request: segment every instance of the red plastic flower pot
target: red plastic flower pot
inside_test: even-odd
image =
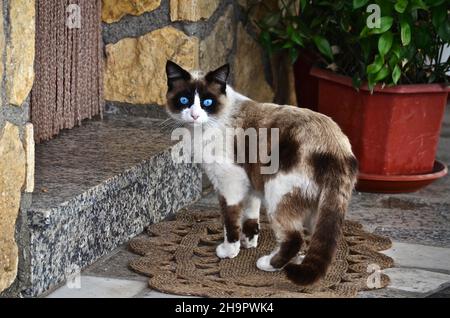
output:
[[[348,77],[339,75],[329,71],[313,67],[311,74],[319,80],[318,111],[329,116],[336,121],[343,131],[349,138],[354,152],[359,161],[360,173],[367,175],[417,175],[429,173],[433,171],[441,124],[443,119],[449,87],[443,84],[403,85],[382,88],[377,86],[372,95],[366,85],[358,91],[352,86],[352,80]]]
[[[297,101],[298,106],[310,109],[314,111],[318,111],[318,79],[310,74],[312,68],[317,59],[315,58],[313,54],[304,50],[299,50],[299,56],[296,62],[293,67],[294,73],[295,82],[295,86]]]

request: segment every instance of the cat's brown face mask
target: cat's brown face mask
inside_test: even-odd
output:
[[[191,124],[203,124],[216,119],[223,110],[226,99],[226,83],[229,73],[229,65],[227,64],[219,68],[204,75],[194,76],[172,61],[168,61],[166,65],[167,82],[168,86],[167,99],[167,110],[172,117],[184,123]]]

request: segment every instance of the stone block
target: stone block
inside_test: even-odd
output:
[[[190,21],[194,22],[202,19],[206,19],[210,18],[217,8],[221,0],[170,0],[170,13],[171,21]]]
[[[106,100],[122,102],[133,104],[165,104],[166,99],[167,85],[165,70],[166,61],[170,59],[188,69],[194,69],[198,67],[198,56],[199,40],[195,37],[190,37],[181,31],[169,26],[154,31],[137,38],[125,38],[114,44],[106,45],[105,82],[104,96]]]
[[[6,85],[6,89],[9,103],[13,105],[20,106],[26,99],[32,87],[34,78],[35,39],[35,0],[10,0],[10,6],[9,19],[11,28],[10,39],[7,49],[6,68],[6,75],[8,79]]]
[[[123,16],[127,15],[131,15],[138,16],[143,14],[143,13],[152,11],[159,7],[161,3],[161,0],[102,0],[102,21],[106,23],[111,23],[119,21]]]
[[[0,292],[9,287],[14,281],[17,275],[18,261],[18,250],[15,238],[15,227],[20,205],[21,192],[25,177],[25,155],[23,147],[19,137],[19,130],[17,126],[7,122],[0,134]]]

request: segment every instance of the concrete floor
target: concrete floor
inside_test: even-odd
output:
[[[395,195],[381,194],[355,193],[353,197],[347,218],[361,222],[367,230],[390,237],[394,243],[392,248],[383,252],[394,259],[395,267],[384,271],[391,277],[391,285],[385,289],[361,292],[358,297],[369,298],[402,297],[450,297],[450,177],[447,176],[417,193]],[[147,278],[128,270],[127,265],[129,261],[137,256],[128,251],[125,245],[100,260],[85,270],[71,282],[44,296],[51,297],[141,297],[148,298],[177,296],[163,294],[150,290],[146,285]],[[450,161],[450,112],[448,108],[443,126],[437,158],[449,165]],[[200,199],[197,205],[217,206],[217,199],[213,192]]]

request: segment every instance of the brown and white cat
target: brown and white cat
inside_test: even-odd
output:
[[[258,103],[234,91],[227,83],[229,68],[227,64],[206,74],[197,71],[190,73],[169,60],[166,67],[168,81],[167,110],[171,117],[183,123],[188,127],[214,127],[221,130],[228,128],[256,128],[279,129],[278,147],[279,170],[271,174],[261,174],[261,169],[265,164],[260,161],[240,163],[236,161],[236,154],[225,153],[221,161],[202,164],[218,194],[224,222],[224,242],[217,247],[216,254],[221,258],[232,258],[237,256],[241,247],[248,248],[256,247],[259,233],[259,216],[261,201],[265,207],[279,246],[269,255],[261,257],[256,264],[259,269],[269,271],[284,269],[291,280],[300,285],[312,284],[325,275],[335,253],[344,218],[356,179],[357,164],[348,139],[329,117],[309,110],[291,106],[282,106],[270,103]],[[304,232],[312,235],[306,255],[303,259],[298,253],[305,240]],[[272,142],[270,138],[265,146],[270,151]]]

